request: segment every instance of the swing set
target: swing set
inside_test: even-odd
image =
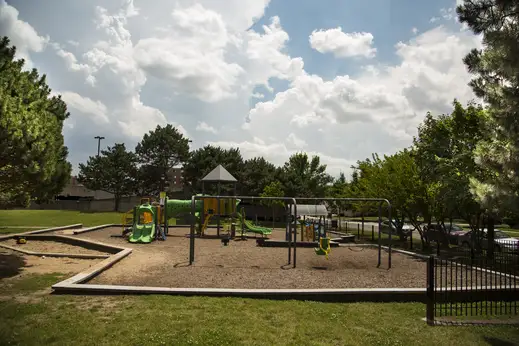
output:
[[[301,230],[301,241],[314,242],[318,242],[318,247],[314,248],[315,253],[320,256],[325,256],[326,260],[331,252],[330,239],[327,235],[326,228],[327,223],[326,218],[329,212],[324,204],[298,204],[299,215],[297,216],[304,218],[300,220]]]

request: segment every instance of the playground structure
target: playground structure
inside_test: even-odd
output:
[[[381,219],[381,206],[386,202],[389,219],[391,215],[391,205],[388,200],[376,198],[310,198],[270,197],[206,195],[204,193],[192,196],[191,200],[168,200],[165,193],[161,193],[160,202],[150,203],[149,199],[143,201],[140,206],[134,208],[131,228],[123,231],[129,233],[129,243],[149,243],[156,239],[165,241],[169,228],[168,221],[181,215],[189,215],[190,227],[189,264],[194,263],[195,253],[195,237],[204,237],[207,229],[212,218],[216,217],[217,223],[216,237],[221,239],[226,247],[231,239],[236,239],[236,231],[238,226],[241,231],[240,239],[246,239],[245,233],[250,232],[266,236],[272,234],[272,229],[255,225],[246,219],[243,207],[238,213],[238,206],[242,200],[258,201],[267,200],[275,200],[284,202],[287,215],[285,231],[285,241],[277,243],[288,248],[288,263],[296,267],[297,246],[315,245],[314,250],[316,255],[323,256],[328,260],[332,245],[337,245],[327,236],[326,219],[328,212],[323,202],[370,202],[379,204],[378,251],[378,266],[381,266],[381,255],[382,249],[380,229]],[[236,179],[220,164],[202,179],[202,191],[205,192],[205,182],[218,182],[217,191],[221,190],[220,182],[232,182],[236,192]],[[391,232],[389,236],[388,268],[391,268]],[[226,234],[220,235],[222,216],[225,221]],[[301,244],[297,242],[298,221],[301,225]],[[299,214],[297,200],[318,202],[320,204],[299,204]],[[306,222],[306,216],[319,217],[319,221]],[[257,245],[266,245],[264,241]],[[303,222],[299,219],[303,215]]]
[[[149,243],[155,240],[165,240],[168,233],[170,221],[176,224],[176,218],[187,215],[191,220],[197,224],[195,236],[203,237],[212,219],[216,217],[217,225],[217,237],[220,237],[221,219],[224,218],[228,234],[237,223],[241,230],[241,237],[247,232],[259,234],[265,236],[272,233],[271,229],[255,225],[246,219],[243,207],[239,213],[237,207],[241,200],[234,198],[220,198],[208,197],[204,196],[205,184],[216,182],[218,193],[220,193],[222,182],[232,182],[235,194],[237,180],[220,164],[202,179],[202,193],[192,209],[191,200],[168,199],[165,192],[161,193],[160,202],[150,202],[150,198],[142,199],[140,205],[135,207],[123,216],[123,235],[128,234],[130,243]]]
[[[201,198],[195,202],[194,214],[192,211],[191,200],[183,200],[163,198],[160,202],[150,202],[150,198],[145,198],[141,200],[141,204],[137,206],[131,211],[133,217],[124,216],[125,221],[131,220],[131,224],[124,225],[123,233],[129,233],[128,241],[132,243],[150,243],[155,240],[165,240],[168,233],[169,225],[171,220],[176,224],[176,218],[187,215],[197,224],[195,236],[204,237],[212,217],[226,217],[225,224],[228,235],[234,225],[241,229],[241,236],[248,232],[259,234],[263,237],[272,234],[272,229],[255,225],[251,221],[247,220],[243,208],[238,213],[238,206],[241,200],[234,198],[225,198],[217,199],[213,197],[206,197],[202,195],[197,196]],[[217,215],[214,210],[219,210]]]
[[[195,256],[195,237],[203,237],[212,217],[218,217],[217,237],[222,239],[223,245],[228,245],[231,239],[236,239],[236,228],[241,229],[240,239],[245,239],[244,234],[248,232],[260,234],[264,237],[273,233],[271,229],[255,225],[246,219],[243,208],[238,212],[238,205],[243,200],[259,201],[264,200],[281,200],[285,202],[287,213],[286,233],[285,240],[282,245],[288,248],[288,257],[287,264],[296,266],[297,250],[298,244],[297,237],[299,223],[301,227],[301,241],[299,245],[316,244],[314,250],[316,255],[323,256],[328,260],[332,245],[337,245],[327,236],[326,225],[326,219],[327,211],[325,205],[300,205],[304,218],[301,222],[296,198],[284,197],[225,196],[194,195],[191,200],[169,200],[163,195],[159,203],[146,200],[139,206],[134,208],[133,215],[133,221],[128,240],[132,243],[149,243],[156,239],[165,240],[168,233],[168,220],[182,215],[190,215],[191,224],[190,229],[189,263],[193,264]],[[375,202],[379,203],[379,226],[381,221],[381,203],[387,203],[389,216],[391,212],[390,203],[383,199],[343,198],[339,199],[333,198],[314,198],[313,201],[350,201]],[[226,223],[227,233],[220,237],[220,219],[223,215],[231,221]],[[381,266],[381,236],[379,227],[378,238],[378,266]],[[391,233],[389,237],[388,268],[391,268]],[[307,220],[306,216],[319,216],[319,222]],[[219,214],[214,214],[215,208]],[[263,246],[266,242],[258,243]]]
[[[202,184],[202,195],[206,194],[206,189],[207,185],[216,183],[217,187],[217,195],[221,194],[222,183],[228,184],[232,184],[233,188],[231,193],[236,196],[236,191],[237,179],[225,169],[222,165],[218,165],[201,180]],[[220,222],[222,214],[221,206],[215,201],[216,208],[212,210],[216,213],[217,228],[217,237],[221,236],[220,235]],[[205,222],[205,213],[202,217],[202,222],[206,223]]]

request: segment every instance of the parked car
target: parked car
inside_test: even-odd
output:
[[[499,229],[494,229],[494,237],[495,251],[519,252],[519,239],[511,237],[503,231]],[[470,248],[473,243],[472,241],[475,234],[474,231],[467,231],[464,235],[459,237],[460,244],[464,247]],[[488,242],[487,229],[483,229],[482,232],[481,244],[481,248],[488,249]]]
[[[390,223],[390,220],[386,220],[382,221],[381,226],[381,232],[389,234],[390,230],[392,235],[398,235],[397,228],[398,230],[399,223],[396,219],[392,219]],[[411,225],[407,224],[404,224],[400,226],[402,231],[402,234],[404,238],[405,239],[410,236],[412,232],[412,231],[416,228]]]
[[[432,224],[432,225],[424,227],[424,236],[430,241],[437,241],[441,239],[446,236],[449,244],[455,245],[459,245],[459,237],[465,234],[466,232],[462,227],[456,224],[445,224],[445,232],[442,231],[440,224]]]

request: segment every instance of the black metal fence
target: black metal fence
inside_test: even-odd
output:
[[[453,322],[460,323],[468,322],[495,323],[519,323],[519,243],[512,241],[500,241],[491,254],[487,249],[460,247],[454,249],[446,256],[429,256],[427,268],[427,323],[432,324]]]

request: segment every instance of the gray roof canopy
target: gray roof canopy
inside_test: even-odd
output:
[[[232,176],[222,165],[219,165],[215,168],[202,179],[202,181],[207,182],[237,182],[237,179]]]
[[[297,215],[300,216],[326,216],[329,214],[325,205],[313,205],[297,204]],[[293,207],[291,211],[291,212],[292,216],[294,213]]]

